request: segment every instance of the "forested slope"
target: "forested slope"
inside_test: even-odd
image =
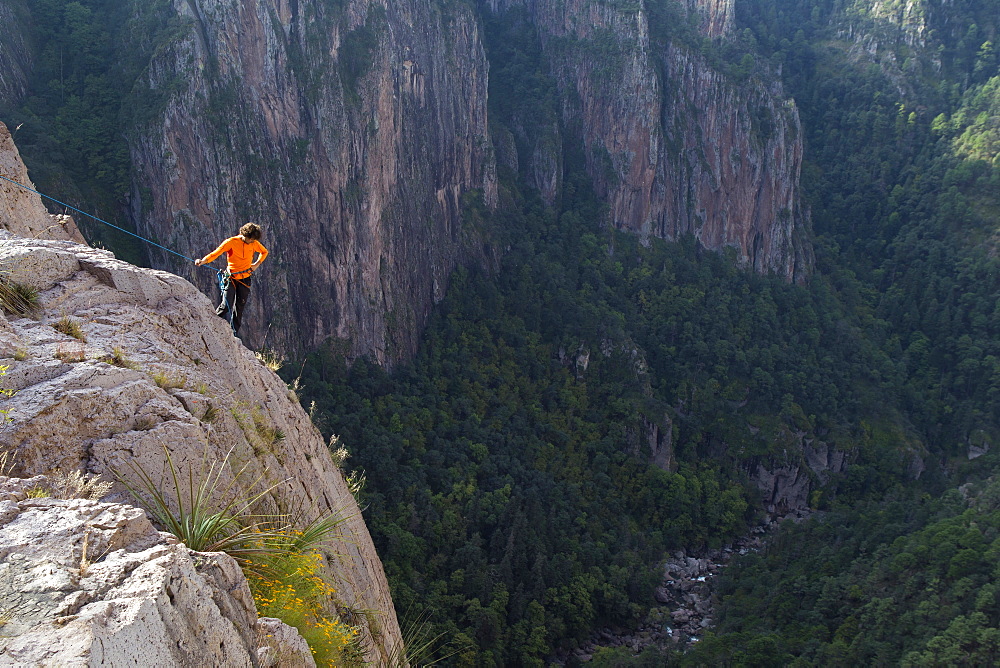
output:
[[[440,627],[475,645],[463,654],[466,663],[528,664],[581,640],[593,625],[620,624],[649,604],[649,579],[621,578],[660,550],[721,543],[747,526],[766,502],[754,481],[820,442],[846,454],[848,467],[813,476],[809,501],[816,518],[776,538],[767,553],[732,571],[722,591],[719,631],[686,656],[642,656],[635,662],[758,665],[894,662],[989,661],[995,618],[989,545],[995,538],[988,504],[962,502],[957,486],[992,474],[993,455],[958,464],[992,447],[997,438],[998,284],[995,232],[998,212],[996,61],[991,44],[996,16],[984,2],[927,11],[924,44],[875,9],[831,3],[738,3],[737,32],[731,40],[701,45],[718,67],[738,76],[777,66],[800,108],[806,140],[803,180],[817,248],[817,275],[802,287],[737,271],[731,257],[704,254],[692,243],[645,246],[597,227],[600,207],[581,176],[569,177],[559,206],[547,209],[506,175],[506,200],[494,223],[509,234],[511,249],[498,276],[464,276],[431,325],[418,360],[389,378],[367,366],[307,365],[303,380],[332,411],[327,428],[342,434],[355,453],[354,465],[368,471],[375,528],[401,598],[429,606],[447,619]],[[527,51],[493,65],[494,85],[503,88],[506,62],[533,73],[534,97],[503,98],[503,104],[547,104],[546,69]],[[626,652],[600,654],[607,666],[628,661]],[[670,458],[663,458],[663,432],[669,433]],[[581,162],[565,155],[567,174]],[[981,655],[967,640],[981,635]]]
[[[653,1],[598,3],[630,25],[642,11],[650,27],[646,69],[663,85],[669,47],[683,53],[731,94],[780,78],[800,117],[802,154],[800,234],[815,251],[815,271],[799,284],[742,270],[739,251],[708,252],[690,235],[673,242],[612,231],[602,190],[624,192],[613,159],[600,171],[601,152],[572,113],[579,101],[565,79],[571,60],[553,60],[538,26],[495,2],[474,4],[489,68],[489,121],[497,157],[498,191],[495,211],[474,191],[461,197],[463,226],[505,251],[495,267],[459,270],[432,316],[416,357],[388,372],[366,359],[354,361],[349,341],[332,339],[313,355],[284,367],[326,434],[339,434],[357,474],[367,474],[366,515],[402,615],[422,616],[453,645],[458,665],[539,665],[584,643],[598,627],[632,625],[652,603],[658,563],[669,550],[723,545],[771,513],[811,509],[815,518],[775,536],[767,552],[731,569],[720,589],[718,628],[687,654],[600,652],[594,662],[715,665],[990,662],[1000,619],[995,598],[993,488],[1000,395],[997,231],[1000,214],[1000,82],[996,49],[997,0],[886,2],[748,0],[734,3],[732,32],[708,39],[678,3]],[[125,48],[102,34],[111,3],[44,1],[38,7],[62,13],[36,28],[39,39],[35,85],[15,112],[30,122],[22,131],[42,183],[68,182],[98,207],[121,196],[122,142],[105,120],[121,113],[122,98],[107,93],[132,84],[108,79],[98,64]],[[57,36],[85,31],[92,58],[61,65]],[[622,41],[597,38],[554,51],[620,59]],[[683,104],[670,108],[677,127],[704,114]],[[769,115],[760,111],[749,126],[767,138]],[[169,42],[171,22],[156,20],[154,34]],[[671,160],[688,148],[667,136]],[[711,173],[693,150],[684,159]]]

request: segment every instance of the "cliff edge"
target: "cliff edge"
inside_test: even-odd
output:
[[[170,273],[139,268],[116,259],[111,253],[64,240],[34,238],[40,201],[0,187],[0,209],[7,216],[0,231],[0,264],[5,278],[37,289],[37,305],[26,314],[0,314],[0,366],[8,367],[0,383],[14,395],[0,402],[8,417],[0,432],[0,449],[11,453],[14,476],[23,477],[77,471],[111,478],[111,471],[130,471],[133,465],[165,478],[165,450],[183,475],[198,473],[203,461],[226,462],[221,484],[226,485],[244,466],[251,481],[260,475],[265,485],[277,485],[266,499],[271,508],[294,516],[303,523],[337,512],[349,518],[325,550],[322,576],[335,587],[341,618],[355,611],[369,662],[377,664],[401,648],[401,635],[382,567],[356,503],[326,445],[292,391],[231,333],[228,323],[215,316],[212,302],[189,282]],[[0,146],[0,164],[20,163],[4,146]],[[109,500],[128,500],[121,489]]]

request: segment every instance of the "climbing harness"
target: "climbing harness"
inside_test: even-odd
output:
[[[235,308],[235,304],[230,305],[228,299],[227,292],[232,280],[239,282],[241,277],[246,274],[245,278],[249,278],[253,272],[253,268],[233,273],[229,272],[227,268],[217,270],[217,277],[222,299],[222,303],[229,314],[228,321],[235,337],[236,333],[234,322],[236,313]]]
[[[28,191],[53,201],[58,204],[127,234],[139,239],[147,243],[190,261],[193,263],[194,259],[177,252],[148,239],[99,218],[93,215],[53,198],[5,176],[0,173],[0,179],[7,181]]]

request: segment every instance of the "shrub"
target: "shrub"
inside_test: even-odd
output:
[[[190,470],[186,478],[178,471],[168,450],[164,447],[166,469],[170,491],[161,488],[141,465],[129,463],[132,481],[116,470],[115,476],[150,513],[156,522],[183,541],[190,549],[201,551],[224,551],[238,560],[246,576],[261,615],[276,617],[298,629],[310,645],[318,665],[361,665],[356,642],[357,630],[343,623],[335,612],[333,597],[336,591],[316,574],[323,562],[317,546],[333,536],[339,526],[349,518],[336,512],[297,530],[286,515],[256,513],[259,502],[281,483],[263,487],[263,474],[252,479],[246,465],[234,473],[230,482],[223,484],[223,473],[227,467],[232,451],[220,462],[209,463],[207,448],[198,475]],[[218,510],[212,503],[217,499],[225,503]]]
[[[358,634],[357,629],[344,623],[327,609],[337,591],[316,574],[322,564],[322,556],[318,551],[312,549],[256,559],[248,571],[248,582],[260,615],[277,618],[298,630],[309,645],[318,666],[342,666],[351,664],[352,645]]]

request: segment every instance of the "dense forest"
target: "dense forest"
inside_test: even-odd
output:
[[[348,360],[339,340],[283,368],[322,429],[352,453],[346,464],[366,480],[361,499],[401,615],[427,620],[456,666],[542,665],[591,639],[596,628],[635,624],[652,604],[663,556],[672,550],[720,547],[762,521],[767,500],[754,481],[759,470],[802,466],[805,443],[845,453],[847,468],[815,476],[807,503],[815,514],[772,535],[765,551],[739,559],[718,582],[716,628],[687,651],[598,651],[593,665],[989,665],[1000,657],[1000,602],[995,565],[1000,538],[996,443],[1000,421],[1000,237],[1000,75],[995,45],[1000,4],[995,0],[917,3],[931,32],[916,40],[894,19],[897,4],[818,0],[736,0],[736,33],[720,42],[701,38],[671,2],[647,1],[656,40],[678,39],[736,79],[779,76],[798,106],[806,141],[802,185],[810,215],[817,270],[803,285],[746,272],[731,253],[706,252],[692,239],[648,242],[609,229],[578,152],[565,150],[560,198],[548,207],[520,173],[500,167],[500,206],[491,212],[473,192],[464,196],[464,215],[505,251],[498,267],[459,269],[433,316],[416,359],[388,371],[367,360]],[[126,198],[128,159],[120,133],[142,108],[129,91],[150,49],[176,29],[160,2],[137,18],[109,0],[39,0],[31,6],[38,55],[29,97],[3,117],[25,125],[16,138],[37,181],[111,216]],[[516,11],[500,16],[480,11],[490,70],[490,122],[514,126],[529,118],[557,120],[560,98],[536,34]],[[126,36],[144,32],[155,37],[134,45]]]

